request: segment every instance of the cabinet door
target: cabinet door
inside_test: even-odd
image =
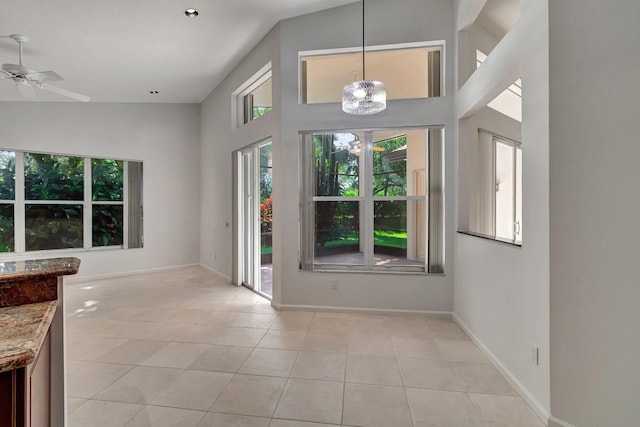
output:
[[[29,367],[28,386],[28,397],[27,412],[29,415],[27,418],[26,426],[31,427],[50,427],[50,421],[51,397],[50,390],[50,375],[51,371],[50,366],[50,333],[48,333],[42,346],[35,362]]]
[[[0,373],[0,427],[13,427],[15,424],[16,413],[15,412],[17,380],[16,371],[14,370]]]

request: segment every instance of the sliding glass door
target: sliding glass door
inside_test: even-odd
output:
[[[248,147],[236,153],[237,159],[237,169],[236,173],[238,209],[238,249],[237,253],[238,261],[239,283],[269,298],[272,296],[272,183],[271,142],[269,141]]]

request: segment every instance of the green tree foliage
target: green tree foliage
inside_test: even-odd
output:
[[[252,120],[254,120],[262,116],[267,112],[272,110],[272,107],[253,107],[252,114]]]
[[[10,252],[14,250],[14,204],[0,204],[0,252]]]
[[[271,163],[272,153],[272,144],[268,144],[261,147],[259,151],[260,157],[260,202],[263,203],[266,199],[270,199],[272,194],[272,167]]]
[[[374,195],[379,196],[402,196],[406,195],[406,160],[402,159],[398,160],[389,161],[387,156],[397,150],[406,149],[406,136],[399,137],[378,142],[374,145],[379,151],[374,150],[373,161],[373,181]]]
[[[364,145],[354,134],[315,134],[313,137],[317,196],[338,196],[351,197],[359,195],[359,156],[355,155],[354,149],[359,149],[362,153]],[[359,212],[359,202],[346,200],[317,202],[315,210],[316,244],[320,246],[336,245],[340,240],[346,244],[357,243],[360,229]],[[406,160],[400,156],[389,156],[406,148],[406,135],[394,138],[376,142],[373,151],[373,195],[378,196],[406,196]],[[399,247],[406,246],[406,202],[387,202],[375,201],[374,206],[374,219],[377,244]]]
[[[272,239],[272,223],[273,219],[272,210],[272,144],[270,143],[260,147],[259,151],[260,173],[260,218],[261,240],[261,253],[271,253]]]
[[[26,250],[39,250],[83,247],[83,207],[81,203],[67,204],[55,203],[59,201],[73,201],[82,202],[84,198],[84,159],[80,157],[51,155],[34,153],[25,153],[25,236]],[[115,202],[123,200],[123,172],[124,162],[115,160],[93,159],[91,163],[92,179],[92,198],[95,201]],[[92,211],[92,241],[94,246],[121,245],[123,241],[123,207],[119,205],[94,205]],[[0,152],[0,200],[15,200],[15,152]],[[14,251],[14,206],[0,203],[0,251]],[[42,204],[29,203],[30,200],[37,201],[52,201],[52,203]]]
[[[14,204],[2,203],[1,200],[15,200],[15,152],[0,151],[0,252],[10,252],[14,250]]]
[[[106,159],[92,159],[91,163],[92,201],[122,201],[123,197],[124,161]],[[94,205],[92,211],[92,246],[112,246],[123,245],[123,207],[119,205]]]
[[[123,207],[120,205],[94,205],[92,212],[92,244],[94,247],[101,246],[117,246],[123,244]]]
[[[66,248],[79,248],[83,247],[83,237],[82,214],[83,210],[81,205],[51,204],[44,205],[38,204],[27,204],[25,207],[25,227],[26,247],[27,251]]]
[[[400,150],[406,150],[406,136],[400,136],[392,139],[380,141],[375,144],[379,151],[374,151],[373,158],[373,191],[375,196],[403,196],[407,194],[406,158],[397,158],[389,160],[390,154]],[[375,201],[374,206],[374,228],[380,233],[404,233],[406,241],[406,202]]]
[[[0,151],[0,200],[15,200],[15,152]]]
[[[358,196],[358,157],[349,151],[350,143],[354,141],[356,135],[342,134],[314,134],[313,138],[315,162],[316,196]],[[359,226],[358,215],[358,202],[347,201],[343,202],[331,201],[316,203],[315,215],[316,235],[316,244],[323,246],[328,242],[356,232]]]
[[[25,200],[69,200],[82,201],[84,197],[84,159],[80,157],[50,155],[46,154],[25,153]]]
[[[80,157],[51,155],[35,153],[25,153],[25,200],[80,201],[84,200],[84,159]],[[67,205],[57,204],[25,204],[25,234],[27,250],[38,250],[83,247],[82,205],[78,204]]]
[[[92,175],[92,201],[123,201],[123,173],[124,161],[105,159],[91,159]]]

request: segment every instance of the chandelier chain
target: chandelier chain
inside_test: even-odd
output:
[[[362,60],[363,76],[362,80],[366,80],[365,67],[365,0],[362,0]]]

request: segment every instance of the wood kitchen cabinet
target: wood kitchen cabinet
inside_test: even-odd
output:
[[[66,425],[65,371],[64,350],[64,317],[63,276],[76,274],[80,265],[80,260],[76,258],[52,258],[36,260],[0,261],[0,427],[61,427]]]
[[[50,334],[48,333],[34,362],[24,367],[0,373],[0,427],[51,427],[51,343]]]

